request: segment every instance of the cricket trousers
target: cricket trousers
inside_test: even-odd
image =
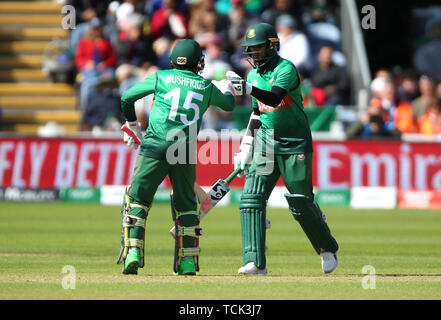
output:
[[[338,246],[331,234],[324,217],[314,200],[312,177],[312,153],[306,154],[293,154],[265,156],[260,153],[254,152],[253,161],[246,177],[243,191],[241,196],[240,207],[242,238],[243,265],[253,261],[259,269],[266,268],[266,255],[265,251],[266,241],[266,207],[267,201],[277,182],[281,176],[290,194],[303,195],[311,204],[306,205],[304,210],[290,210],[294,217],[300,224],[317,252],[326,251],[337,252]]]
[[[129,195],[131,203],[139,204],[143,207],[135,206],[130,208],[129,214],[143,219],[147,219],[148,212],[141,207],[151,208],[154,196],[159,186],[168,174],[173,190],[173,197],[174,203],[171,204],[177,212],[196,212],[197,208],[197,203],[194,191],[194,187],[196,172],[196,164],[170,164],[165,160],[160,160],[140,155],[135,166],[134,174],[130,188]],[[130,238],[143,239],[145,230],[140,227],[135,227],[130,229]],[[182,224],[193,226],[198,224],[198,215],[185,215]],[[194,238],[189,237],[184,240],[184,246],[193,247]]]

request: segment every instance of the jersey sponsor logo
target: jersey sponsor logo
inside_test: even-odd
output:
[[[187,64],[187,57],[178,57],[177,60],[177,64],[179,65],[183,65]]]
[[[273,86],[274,80],[274,76],[271,76],[270,80],[269,81],[269,85],[272,86]]]
[[[291,106],[294,104],[292,99],[290,98],[289,94],[287,94],[277,107],[272,107],[267,105],[263,103],[258,100],[256,100],[259,108],[259,111],[262,113],[266,113],[271,112],[278,111]]]

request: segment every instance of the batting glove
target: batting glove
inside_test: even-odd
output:
[[[248,173],[248,170],[251,164],[253,155],[253,142],[254,138],[250,136],[245,136],[242,141],[241,145],[240,146],[240,152],[235,154],[233,159],[234,163],[234,169],[240,168],[242,171],[238,175],[240,178]]]
[[[234,97],[236,95],[235,92],[234,88],[231,82],[231,81],[225,79],[219,81],[213,80],[212,82],[224,95],[226,92],[230,92]]]
[[[252,85],[244,80],[236,73],[232,71],[227,71],[226,74],[226,79],[230,81],[231,81],[232,84],[234,89],[235,94],[233,95],[237,96],[240,96],[245,94],[250,94],[252,90]]]
[[[132,136],[134,135],[138,138],[138,142],[142,140],[142,135],[140,126],[139,126],[137,121],[133,121],[133,122],[126,121],[126,126],[132,131],[133,135],[129,135],[128,133],[124,132],[123,140],[130,148],[135,150],[137,149],[139,145],[136,141],[136,139]]]

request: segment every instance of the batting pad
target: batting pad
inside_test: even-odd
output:
[[[260,177],[252,174],[247,177],[240,203],[240,211],[242,234],[243,265],[253,261],[258,268],[263,269],[266,267],[265,245],[266,239],[266,201],[264,197],[264,183]]]
[[[331,234],[330,230],[324,219],[324,215],[319,208],[309,197],[299,194],[292,194],[286,193],[285,196],[288,202],[289,208],[294,218],[300,225],[311,243],[317,254],[324,252],[330,252],[335,253],[338,249],[338,244]]]

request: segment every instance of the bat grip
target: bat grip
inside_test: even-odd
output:
[[[228,184],[230,184],[235,177],[240,173],[241,169],[240,167],[236,168],[225,180],[225,182]]]

